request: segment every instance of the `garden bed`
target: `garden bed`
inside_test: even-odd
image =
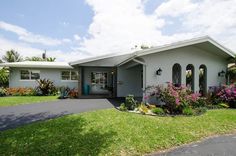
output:
[[[178,86],[168,83],[167,87],[159,86],[152,86],[148,87],[145,91],[146,95],[143,102],[139,102],[135,100],[133,95],[128,95],[125,100],[126,101],[117,108],[121,111],[127,111],[132,113],[155,116],[168,116],[185,115],[187,116],[200,115],[204,113],[209,109],[224,108],[235,107],[236,99],[236,85],[224,86],[214,92],[209,92],[209,95],[206,97],[201,96],[199,93],[194,93],[187,87],[183,85],[178,85]]]

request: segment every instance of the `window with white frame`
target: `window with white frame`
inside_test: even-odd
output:
[[[78,80],[78,72],[76,71],[62,71],[61,74],[61,79],[64,80]]]
[[[38,70],[20,70],[20,76],[21,80],[35,80],[40,79],[40,71]]]

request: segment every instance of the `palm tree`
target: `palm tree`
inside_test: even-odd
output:
[[[50,62],[54,62],[56,59],[55,57],[50,57],[45,59],[47,60],[46,61]]]
[[[33,56],[34,57],[26,57],[26,59],[24,60],[29,61],[44,61],[41,57],[37,57]]]
[[[3,61],[8,62],[19,62],[23,60],[19,53],[16,51],[12,49],[13,50],[6,51],[6,53],[2,58]]]
[[[34,57],[26,57],[25,60],[28,61],[41,61],[54,62],[56,59],[57,58],[51,57],[44,59],[40,57],[32,56]]]

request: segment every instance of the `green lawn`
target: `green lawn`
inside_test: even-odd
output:
[[[5,106],[10,106],[26,104],[36,103],[40,102],[53,101],[57,100],[57,96],[11,96],[9,97],[0,97],[0,107]]]
[[[190,117],[179,116],[177,117],[156,117],[120,112],[114,109],[106,109],[108,110],[103,110],[72,115],[37,123],[32,124],[15,129],[5,131],[0,133],[0,155],[85,155],[140,155],[164,149],[198,140],[204,137],[219,134],[229,133],[236,130],[236,110],[210,110],[205,114],[200,116]]]

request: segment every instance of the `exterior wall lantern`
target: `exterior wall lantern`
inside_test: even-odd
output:
[[[157,73],[155,74],[160,76],[162,73],[162,69],[160,68],[155,72]]]
[[[226,73],[226,72],[222,70],[222,71],[218,73],[219,78],[220,77],[224,77]]]

